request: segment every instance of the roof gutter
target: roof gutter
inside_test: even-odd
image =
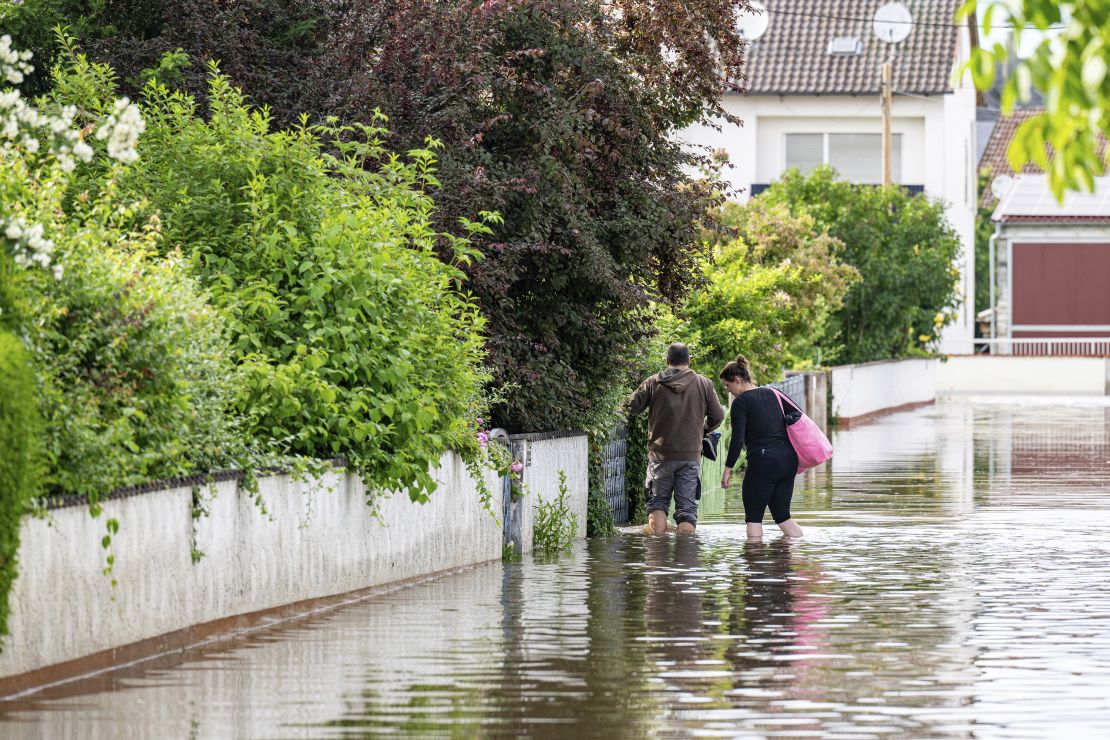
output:
[[[989,304],[991,309],[990,322],[990,337],[993,341],[996,337],[995,283],[996,267],[995,261],[996,243],[1001,231],[1001,222],[995,222],[995,229],[988,240],[989,258]]]

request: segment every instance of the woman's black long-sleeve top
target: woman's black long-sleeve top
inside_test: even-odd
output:
[[[734,467],[739,457],[741,449],[745,445],[749,448],[789,445],[784,414],[776,395],[769,387],[758,387],[743,393],[734,399],[730,408],[731,428],[731,436],[726,463],[726,468],[730,469]]]

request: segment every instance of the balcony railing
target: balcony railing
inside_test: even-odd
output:
[[[974,339],[975,352],[985,354],[1015,356],[1061,357],[1110,357],[1110,337],[1061,337],[1057,338],[1012,338]]]
[[[750,196],[755,197],[770,187],[770,183],[754,183],[750,185]],[[920,194],[925,192],[925,185],[910,184],[900,185],[907,190],[912,195]]]

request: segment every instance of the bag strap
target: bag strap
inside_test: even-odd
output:
[[[779,400],[780,408],[785,416],[784,400],[792,406],[793,409],[804,415],[804,413],[792,400],[776,388],[771,388]]]

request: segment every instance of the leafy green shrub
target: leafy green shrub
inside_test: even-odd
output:
[[[41,462],[39,458],[41,427],[37,406],[35,380],[29,365],[29,357],[18,339],[10,333],[0,331],[0,448],[3,452],[0,456],[0,635],[8,635],[8,598],[17,574],[17,562],[21,519],[38,490]]]
[[[87,495],[95,514],[97,497],[117,487],[214,469],[242,461],[245,448],[228,415],[234,376],[223,320],[207,303],[177,255],[160,256],[157,218],[130,227],[132,212],[116,190],[116,178],[135,157],[134,144],[144,125],[137,109],[127,101],[103,97],[82,113],[44,101],[31,107],[14,90],[4,99],[9,121],[20,119],[21,135],[3,141],[1,177],[0,271],[18,287],[18,301],[9,301],[3,317],[25,342],[38,380],[47,467],[44,481],[46,493]],[[87,182],[91,173],[98,174],[94,193],[74,193],[74,182]],[[103,75],[87,77],[85,87],[104,97]],[[78,130],[84,125],[93,133],[84,137]],[[96,149],[107,150],[108,157],[95,157]]]
[[[135,234],[110,227],[90,212],[70,221],[70,229],[57,236],[59,262],[65,269],[59,281],[44,276],[35,281],[35,324],[29,331],[42,387],[42,409],[48,424],[49,490],[54,493],[80,493],[94,504],[99,495],[119,487],[246,464],[246,448],[229,413],[235,386],[224,320],[205,300],[177,253],[160,257],[157,224]]]
[[[911,195],[902,187],[882,188],[839,181],[833,169],[822,165],[807,177],[792,169],[757,198],[769,204],[780,204],[795,214],[808,214],[819,228],[844,244],[840,259],[858,270],[861,279],[848,290],[842,307],[831,316],[825,346],[838,353],[837,360],[849,363],[896,358],[925,351],[935,340],[941,328],[955,317],[951,309],[958,304],[958,271],[953,263],[961,248],[959,238],[946,219],[944,205],[921,194]]]
[[[567,488],[565,471],[560,470],[559,494],[556,498],[538,503],[533,532],[533,550],[541,555],[550,556],[568,551],[573,543],[577,530],[577,514],[571,511],[567,497],[569,493]]]
[[[384,150],[380,127],[271,129],[266,111],[253,110],[213,67],[209,95],[210,117],[199,118],[193,98],[151,82],[142,100],[147,121],[142,159],[119,176],[119,194],[141,202],[135,221],[161,217],[168,249],[182,249],[194,273],[229,322],[230,360],[237,369],[233,405],[248,436],[287,453],[312,458],[345,457],[372,490],[406,489],[415,500],[424,500],[434,486],[430,471],[450,445],[471,456],[478,451],[471,424],[481,391],[482,320],[468,297],[457,290],[464,273],[437,257],[437,247],[464,263],[474,255],[463,239],[438,234],[430,224],[433,203],[423,190],[436,184],[431,148],[411,150],[406,162]],[[469,233],[484,231],[486,226],[465,220],[461,227]],[[325,142],[334,144],[340,154],[325,154]],[[81,74],[80,58],[71,73]]]
[[[714,245],[711,258],[704,263],[705,285],[688,300],[684,308],[687,338],[699,347],[693,362],[695,369],[714,379],[722,366],[741,352],[748,357],[759,382],[778,381],[783,366],[796,364],[799,357],[820,338],[830,307],[836,307],[847,286],[847,276],[855,271],[837,265],[823,245],[829,238],[809,232],[817,244],[822,246],[824,261],[794,261],[804,249],[790,250],[791,257],[769,252],[759,234],[748,231],[755,224],[750,220],[743,224],[739,238]],[[837,281],[836,287],[829,283],[826,273],[832,273]],[[783,236],[789,230],[780,223],[780,232]],[[793,220],[780,213],[788,224]],[[771,244],[781,246],[783,240]]]

